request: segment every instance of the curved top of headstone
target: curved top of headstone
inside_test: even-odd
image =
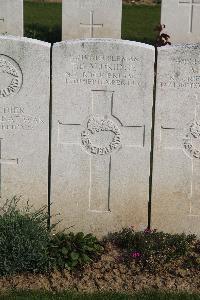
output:
[[[89,39],[84,39],[70,40],[58,42],[53,45],[55,47],[63,47],[61,46],[72,44],[70,45],[81,44],[91,44],[100,43],[104,44],[108,43],[111,44],[128,45],[137,47],[146,48],[155,51],[155,49],[153,46],[143,43],[133,41],[117,39],[105,38],[87,38]]]
[[[158,47],[158,51],[164,50],[171,51],[169,50],[174,51],[176,49],[199,49],[200,47],[200,42],[196,43],[187,43],[181,44],[179,43],[171,45],[161,46],[163,47]]]
[[[43,46],[50,48],[51,46],[51,44],[47,42],[42,41],[35,39],[23,37],[14,36],[10,35],[0,35],[0,40],[8,41],[12,41],[28,43],[34,44],[40,46],[38,45]]]

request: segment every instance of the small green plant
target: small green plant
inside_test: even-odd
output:
[[[26,272],[46,272],[49,268],[48,246],[50,237],[47,227],[47,214],[45,213],[46,207],[33,211],[28,202],[26,207],[23,211],[18,208],[18,202],[21,200],[14,197],[13,199],[9,200],[1,207],[0,214],[0,275],[3,275]]]
[[[103,248],[98,241],[96,237],[91,234],[84,235],[84,233],[80,232],[76,234],[71,232],[67,234],[63,232],[62,233],[58,233],[54,235],[51,241],[49,249],[50,256],[53,261],[54,266],[62,269],[66,268],[72,271],[76,267],[80,267],[87,263],[91,262],[92,260],[100,254]]]

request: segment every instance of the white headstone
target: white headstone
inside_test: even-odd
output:
[[[87,232],[93,232],[98,235],[129,225],[147,226],[147,212],[149,189],[150,152],[151,136],[152,97],[154,70],[154,48],[150,46],[128,41],[99,39],[64,42],[55,44],[53,50],[53,119],[52,152],[52,216],[61,213],[62,228],[74,225],[74,230],[79,230]]]
[[[170,35],[170,39],[172,43],[187,43],[200,42],[200,0],[162,0],[161,23],[166,25],[165,32]]]
[[[0,35],[2,34],[4,35],[23,36],[23,0],[0,0]]]
[[[62,39],[64,40],[86,38],[121,38],[121,30],[122,8],[122,0],[62,0]]]
[[[200,233],[200,129],[200,44],[171,47],[166,47],[159,49],[158,58],[158,75],[156,107],[156,122],[154,152],[153,183],[152,218],[153,227],[168,232],[185,232]]]
[[[30,39],[1,36],[0,39],[0,198],[6,199],[22,195],[25,200],[29,199],[31,203],[40,207],[47,204],[48,178],[48,160],[49,128],[49,113],[50,59],[50,44]]]

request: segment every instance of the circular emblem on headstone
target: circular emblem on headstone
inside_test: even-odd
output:
[[[18,64],[11,58],[5,55],[0,55],[0,98],[5,98],[18,93],[22,85],[23,78],[21,69],[20,68]]]
[[[195,120],[189,124],[189,128],[187,130],[185,137],[183,141],[184,145],[184,149],[188,155],[192,158],[200,159],[200,122],[199,122]]]
[[[102,156],[103,155],[109,154],[116,150],[120,148],[121,144],[121,136],[120,131],[117,125],[112,120],[103,118],[99,116],[90,116],[87,122],[87,129],[82,132],[81,134],[81,138],[82,144],[86,150],[89,154],[98,155]]]

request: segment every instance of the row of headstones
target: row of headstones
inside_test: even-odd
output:
[[[62,6],[62,40],[81,38],[121,38],[122,0],[63,0]],[[170,39],[172,43],[196,42],[200,42],[200,0],[162,0],[161,23],[166,25],[165,32],[170,35]],[[23,0],[0,0],[0,33],[23,36]]]
[[[62,40],[82,38],[121,38],[121,30],[122,8],[122,0],[63,0],[62,7]],[[24,25],[23,18],[23,0],[0,0],[0,34],[23,36],[23,29]]]
[[[140,229],[146,227],[148,218],[149,176],[153,176],[152,195],[152,227],[169,232],[190,232],[200,234],[200,67],[200,45],[170,46],[159,49],[158,54],[155,111],[152,115],[154,80],[154,67],[155,49],[151,46],[134,42],[107,39],[79,40],[54,44],[52,59],[50,44],[30,39],[0,36],[0,192],[1,200],[21,195],[37,208],[48,203],[48,187],[50,182],[48,161],[51,161],[51,187],[50,198],[52,215],[61,214],[61,229],[72,226],[77,231],[93,232],[99,236],[127,225],[134,225]],[[152,146],[152,116],[155,112],[155,136]],[[150,164],[151,151],[153,151],[153,165]],[[49,139],[51,143],[50,160],[49,159]],[[52,81],[50,74],[52,60]]]

